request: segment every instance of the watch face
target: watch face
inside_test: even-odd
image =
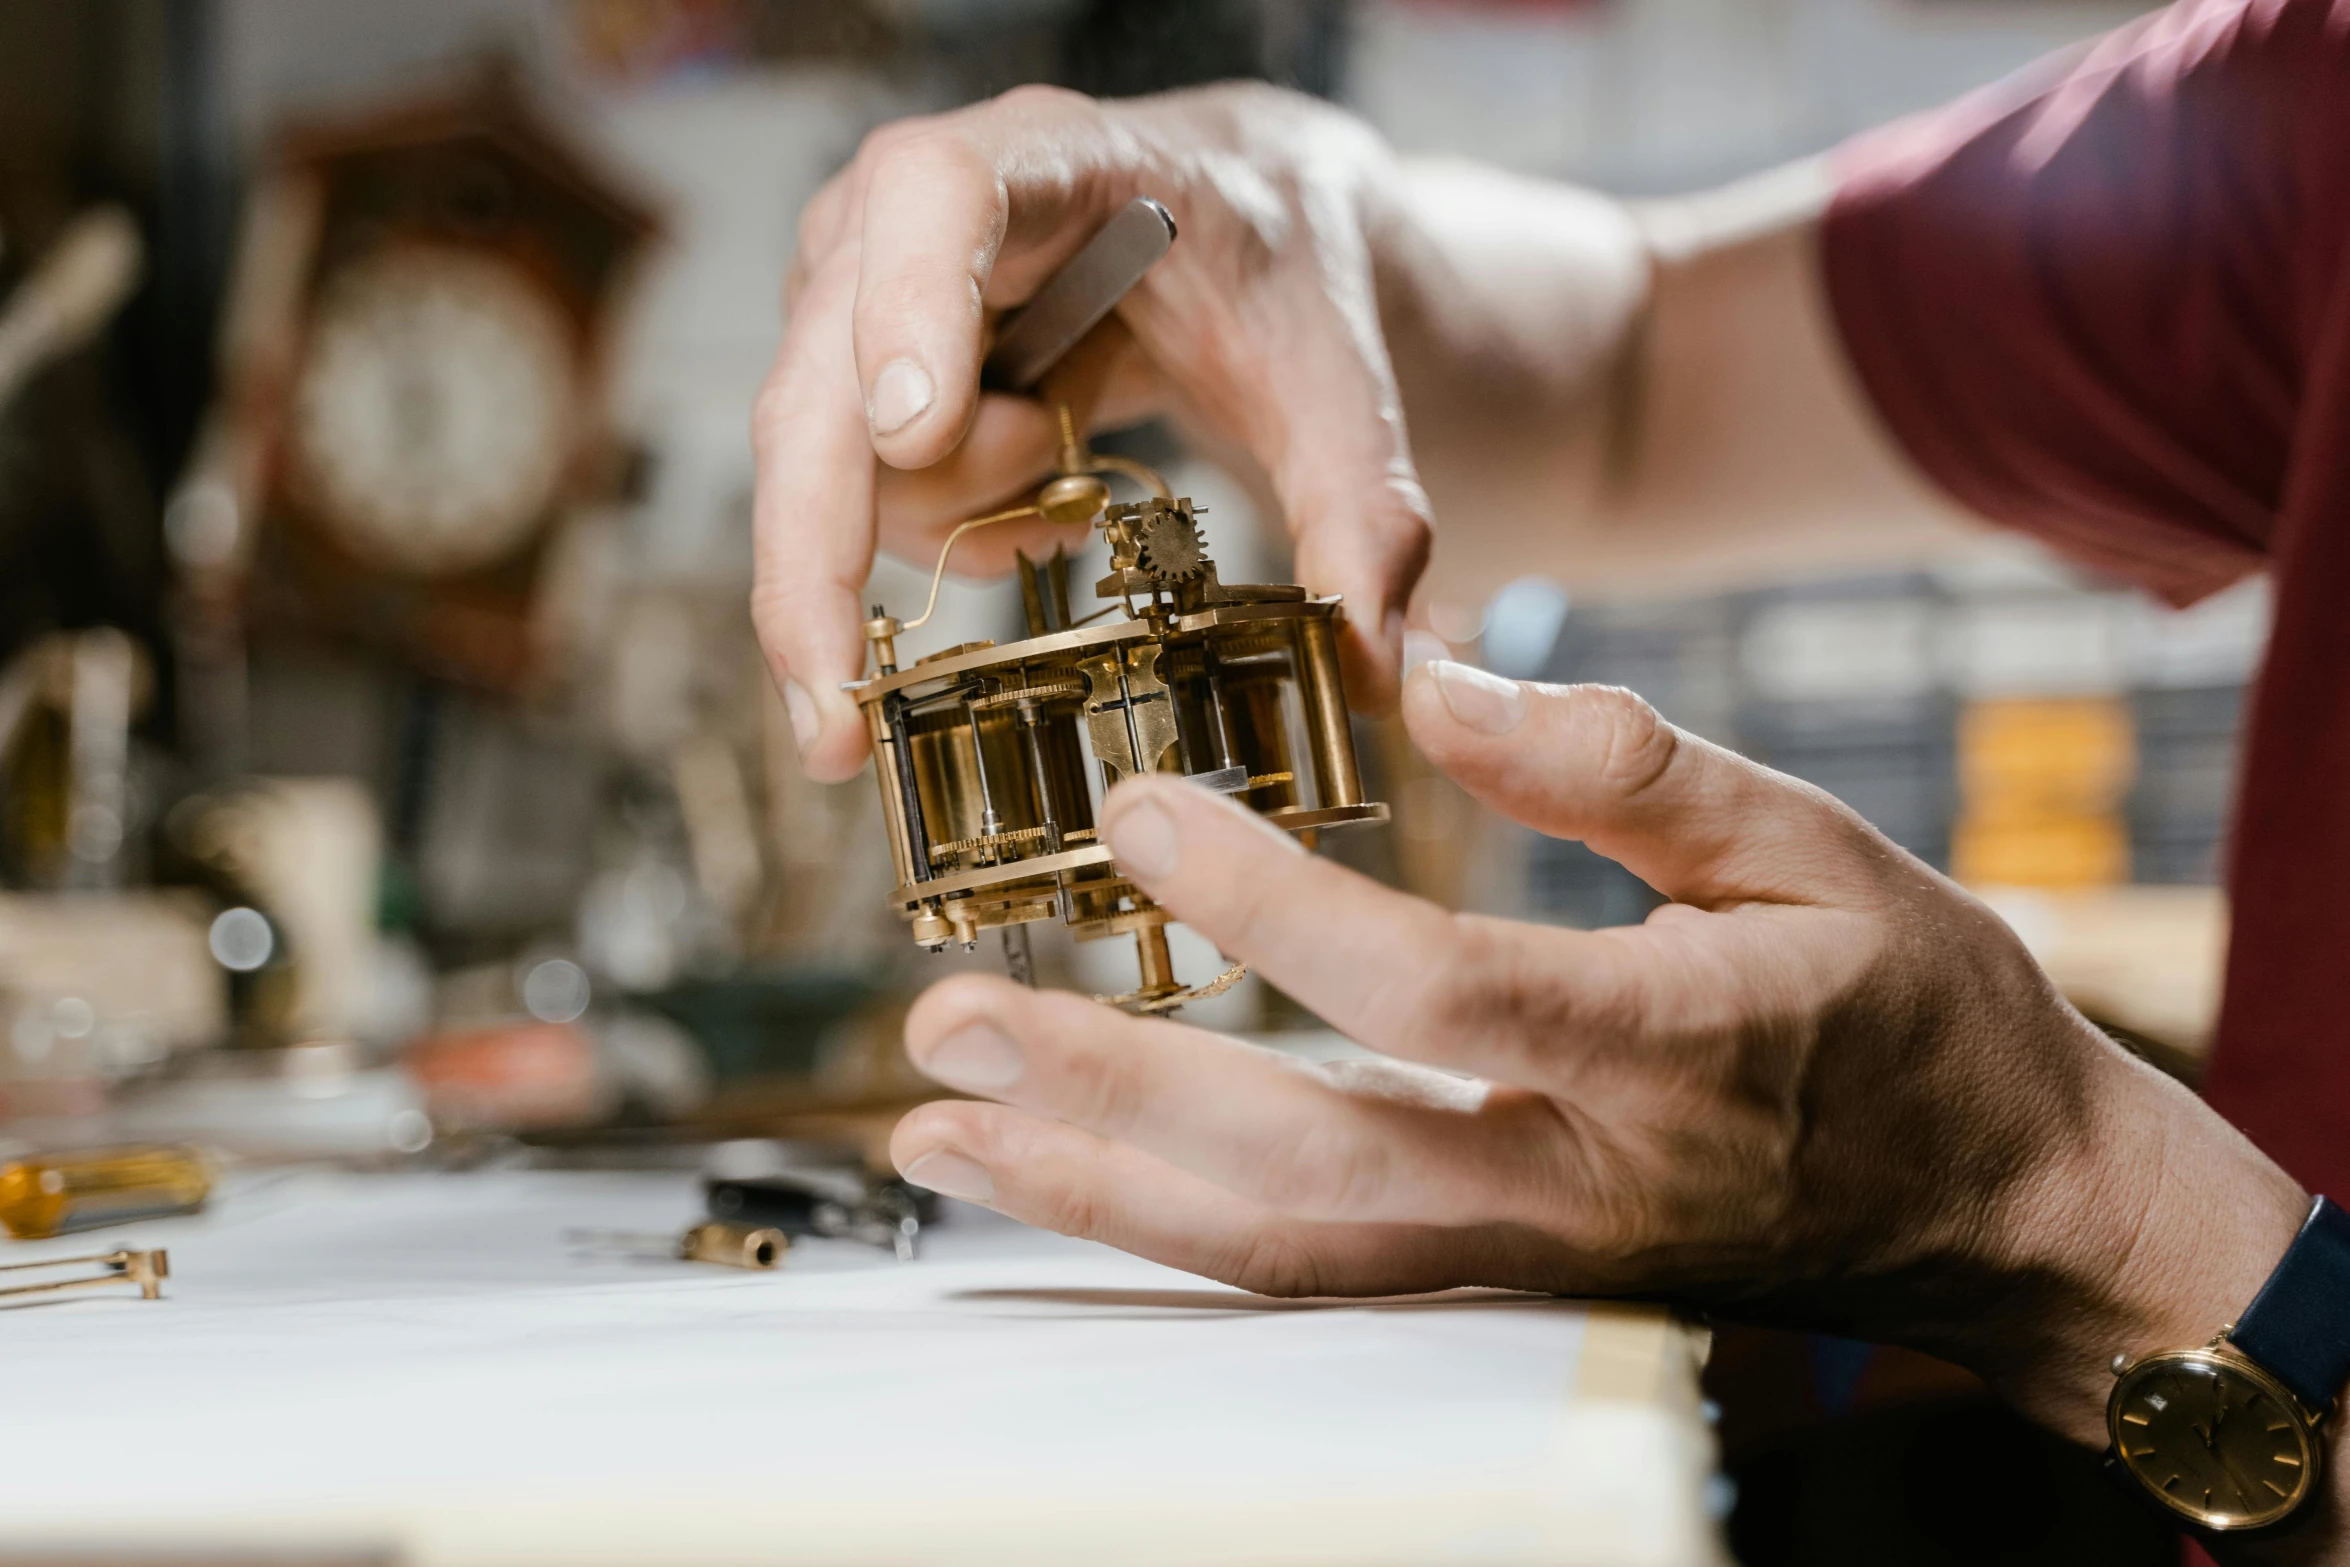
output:
[[[575,361],[570,330],[557,304],[521,270],[496,258],[459,250],[412,246],[386,249],[343,267],[324,289],[293,399],[290,438],[294,489],[340,545],[370,565],[432,577],[487,566],[520,547],[544,515],[572,448]]]
[[[2315,1431],[2281,1384],[2240,1357],[2211,1349],[2151,1355],[2125,1370],[2108,1405],[2108,1428],[2118,1457],[2142,1485],[2172,1510],[2205,1527],[2221,1530],[2255,1528],[2281,1519],[2300,1503],[2312,1488],[2319,1460]]]

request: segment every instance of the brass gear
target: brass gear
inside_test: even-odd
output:
[[[1197,523],[1187,510],[1161,505],[1139,520],[1135,526],[1139,568],[1152,576],[1170,582],[1186,581],[1198,577],[1206,568],[1207,558]]]

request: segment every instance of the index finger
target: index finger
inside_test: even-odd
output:
[[[958,442],[976,404],[987,305],[1008,305],[1024,298],[1123,202],[1130,179],[1114,179],[1095,148],[1099,107],[1077,93],[1035,88],[1019,90],[958,115],[939,117],[877,140],[863,175],[859,221],[863,258],[855,304],[854,346],[875,452],[896,468],[919,468],[936,461]]]
[[[752,426],[756,471],[752,618],[786,704],[803,767],[811,778],[828,782],[844,780],[860,768],[867,748],[866,727],[840,685],[861,675],[865,659],[860,598],[874,553],[874,460],[865,428],[849,340],[848,302],[854,289],[858,253],[851,247],[840,252],[814,276],[787,325],[777,362],[761,391]]]

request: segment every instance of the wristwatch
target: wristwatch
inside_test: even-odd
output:
[[[2317,1491],[2323,1459],[2321,1427],[2350,1375],[2350,1214],[2320,1195],[2288,1251],[2240,1318],[2199,1347],[2116,1357],[2107,1419],[2112,1461],[2163,1508],[2199,1529],[2231,1533],[2279,1526]]]

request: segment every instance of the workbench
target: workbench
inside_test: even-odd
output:
[[[1722,1560],[1709,1510],[1713,1450],[1696,1398],[1694,1336],[1657,1312],[1484,1291],[1364,1303],[1269,1301],[959,1205],[909,1264],[847,1241],[800,1241],[773,1273],[581,1250],[564,1235],[579,1226],[672,1235],[699,1212],[690,1175],[513,1170],[454,1174],[294,1173],[241,1181],[205,1214],[38,1242],[0,1242],[0,1261],[165,1245],[173,1272],[162,1301],[95,1291],[0,1309],[0,1563],[70,1560],[441,1564],[988,1563],[1514,1564],[1697,1567]]]

